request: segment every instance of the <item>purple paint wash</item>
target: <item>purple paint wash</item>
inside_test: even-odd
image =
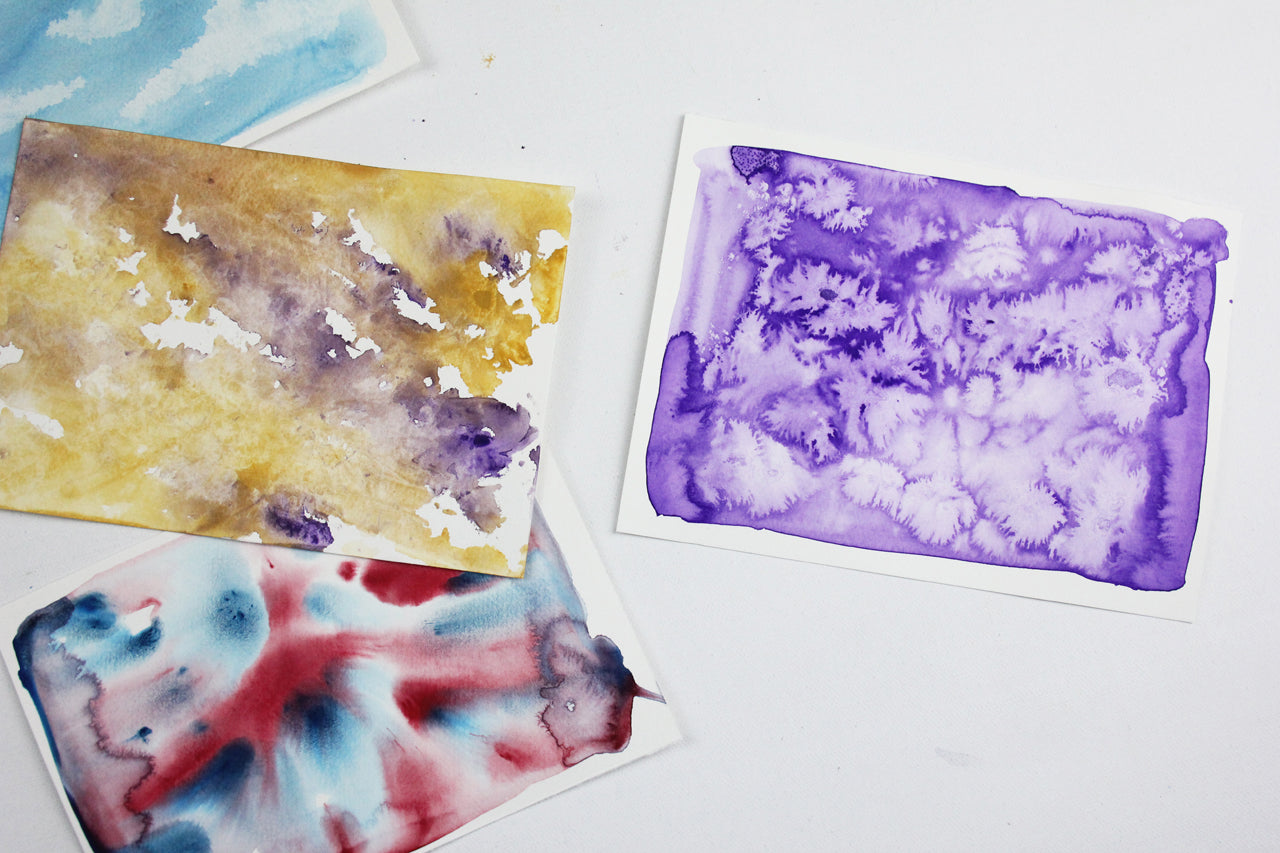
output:
[[[654,513],[698,525],[759,529],[832,545],[1071,574],[1135,590],[1168,591],[1184,587],[1199,513],[1208,439],[1210,377],[1206,358],[1220,264],[1228,257],[1228,230],[1214,218],[1180,218],[1135,208],[1018,194],[1013,189],[893,170],[774,148],[730,144],[691,151],[696,182],[643,458],[645,493]]]

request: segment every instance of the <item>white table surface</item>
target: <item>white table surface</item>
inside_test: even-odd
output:
[[[1268,264],[1280,255],[1280,7],[1264,2],[923,2],[583,2],[519,3],[404,0],[398,3],[424,61],[420,66],[268,138],[255,147],[376,165],[571,184],[578,190],[551,403],[549,439],[687,734],[685,743],[551,799],[449,845],[448,850],[1135,850],[1276,849],[1280,844],[1280,563],[1271,544],[1280,526],[1280,412],[1272,370],[1280,366],[1280,282]],[[686,111],[1225,206],[1244,213],[1229,372],[1215,377],[1227,394],[1219,495],[1200,517],[1211,560],[1197,621],[1190,625],[622,535],[613,531],[682,114]],[[0,849],[60,853],[78,849],[11,688],[0,689]],[[150,533],[0,511],[0,601],[6,602]]]

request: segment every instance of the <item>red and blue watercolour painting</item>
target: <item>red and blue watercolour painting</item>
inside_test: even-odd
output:
[[[184,536],[113,565],[33,610],[25,601],[6,610],[14,649],[8,656],[38,737],[87,850],[162,853],[224,850],[409,852],[664,746],[676,737],[667,709],[593,552],[584,559],[576,515],[556,533],[548,519],[566,510],[553,495],[536,514],[524,580]]]
[[[701,527],[756,529],[825,545],[948,559],[935,578],[966,583],[961,561],[1148,593],[1184,588],[1201,506],[1210,419],[1209,341],[1222,305],[1218,274],[1229,256],[1229,231],[1219,219],[1158,212],[1118,204],[1070,201],[992,185],[874,166],[751,141],[735,144],[685,144],[662,273],[671,292],[659,298],[634,452],[636,517],[678,520],[675,537]]]

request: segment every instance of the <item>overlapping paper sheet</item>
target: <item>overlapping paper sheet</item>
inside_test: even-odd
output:
[[[0,263],[0,507],[508,575],[521,574],[530,525],[542,414],[569,235],[571,188],[383,169],[32,120],[26,123]]]
[[[77,3],[66,0],[24,0],[0,5],[0,210],[5,207],[23,119],[27,116],[205,141],[244,145],[415,64],[418,57],[390,0],[202,0],[198,2],[144,2],[140,0],[97,0]]]
[[[1025,595],[1190,620],[1204,559],[1204,514],[1211,504],[1220,383],[1209,378],[1224,368],[1231,262],[1239,233],[1233,214],[1166,199],[1013,176],[996,171],[689,117],[685,122],[619,521],[619,530]]]
[[[257,850],[263,853],[350,851],[401,853],[467,831],[674,742],[679,735],[651,670],[557,472],[544,465],[525,578],[511,579],[195,537],[175,537],[94,567],[3,609],[4,655],[51,773],[86,850]]]

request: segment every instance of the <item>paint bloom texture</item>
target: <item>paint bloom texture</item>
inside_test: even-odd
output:
[[[535,516],[526,578],[512,579],[186,537],[112,567],[25,619],[13,642],[20,676],[48,740],[55,768],[90,849],[97,851],[257,850],[266,853],[355,850],[384,853],[413,850],[440,838],[541,782],[629,747],[635,700],[659,707],[660,697],[638,685],[615,642],[589,632],[587,608],[555,537],[540,514]]]
[[[507,575],[520,574],[529,533],[541,416],[566,255],[570,188],[365,167],[30,120],[24,134],[0,263],[0,504],[9,508]]]
[[[1209,407],[1209,374],[1205,356],[1214,304],[1217,265],[1228,257],[1225,228],[1213,219],[1179,220],[1143,210],[1019,195],[1011,189],[893,171],[770,148],[731,146],[702,148],[693,157],[698,180],[645,458],[648,499],[656,513],[703,525],[746,526],[838,545],[1074,574],[1137,590],[1174,590],[1183,586],[1199,512]]]

